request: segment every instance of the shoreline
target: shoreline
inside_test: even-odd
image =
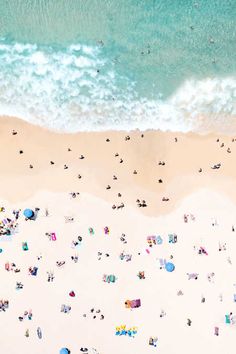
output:
[[[189,130],[184,131],[178,130],[168,130],[170,129],[164,130],[159,128],[157,129],[149,129],[151,128],[143,129],[138,128],[132,129],[115,129],[95,130],[91,130],[79,131],[81,130],[67,132],[67,131],[59,130],[42,125],[27,121],[27,120],[20,116],[17,116],[5,114],[0,114],[0,120],[14,120],[22,123],[28,125],[41,129],[45,131],[53,134],[71,136],[79,134],[99,134],[104,133],[102,134],[109,133],[123,133],[132,134],[141,133],[139,134],[146,133],[158,133],[175,134],[192,135],[196,135],[201,137],[214,136],[223,136],[231,138],[236,137],[236,123],[234,128],[235,133],[232,133],[232,129],[230,132],[225,131],[223,132],[211,130],[208,130],[206,126],[202,128],[200,122],[199,123],[198,129],[194,130]],[[208,118],[207,116],[202,114],[203,115],[199,115],[197,119],[200,119],[202,122]],[[233,128],[231,123],[230,128]],[[227,116],[224,117],[227,119]]]

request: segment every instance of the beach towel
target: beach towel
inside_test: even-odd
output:
[[[88,230],[90,235],[94,235],[94,230],[91,226]]]
[[[36,276],[37,274],[38,268],[36,267],[34,267],[31,273],[31,275]]]
[[[141,300],[139,299],[134,300],[135,302],[135,308],[137,308],[141,306]]]
[[[161,245],[163,242],[163,238],[162,240],[161,236],[158,235],[156,239],[158,245]]]
[[[120,335],[121,334],[120,329],[120,327],[116,327],[116,330],[115,335]]]
[[[109,229],[107,226],[105,228],[104,226],[104,231],[105,235],[109,235],[110,230]]]
[[[6,264],[5,262],[5,270],[10,271],[10,265],[8,261]]]
[[[54,232],[52,233],[51,234],[51,239],[52,241],[56,241],[57,237],[56,239],[56,233]]]
[[[28,246],[27,242],[23,242],[22,244],[22,248],[25,252],[26,251],[28,250]]]
[[[116,281],[116,277],[113,275],[109,275],[109,281],[114,283]]]
[[[160,269],[164,268],[165,266],[166,260],[161,258],[159,260],[160,265]]]
[[[225,322],[226,324],[230,324],[231,323],[230,319],[230,315],[225,315]]]

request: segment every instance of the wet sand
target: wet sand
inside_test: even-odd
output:
[[[0,167],[1,178],[0,193],[2,197],[11,201],[22,200],[32,195],[39,190],[88,192],[104,199],[113,205],[117,205],[122,202],[135,207],[137,199],[145,200],[149,207],[141,209],[143,213],[154,216],[171,211],[185,195],[202,187],[206,187],[216,191],[220,191],[235,199],[236,195],[234,184],[236,173],[234,166],[236,146],[236,142],[232,142],[233,137],[225,136],[171,133],[155,131],[139,132],[111,132],[60,134],[34,126],[14,118],[10,119],[2,117],[0,123],[0,132],[2,147],[2,157]],[[221,168],[213,170],[212,166],[221,162]],[[163,197],[170,200],[162,202]],[[125,140],[126,136],[130,136],[130,140]],[[112,180],[115,174],[118,180]],[[11,134],[14,129],[18,134]],[[79,159],[82,154],[85,159]],[[165,165],[158,164],[163,161]],[[229,147],[231,152],[226,152]],[[111,189],[105,189],[109,185]],[[119,192],[122,196],[118,197]]]

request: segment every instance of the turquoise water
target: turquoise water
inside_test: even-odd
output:
[[[68,131],[87,130],[154,128],[185,131],[197,129],[200,125],[199,116],[208,116],[205,129],[213,127],[222,130],[233,122],[236,110],[236,2],[224,0],[192,1],[186,0],[42,0],[0,0],[0,113],[20,116],[28,121],[55,129]]]

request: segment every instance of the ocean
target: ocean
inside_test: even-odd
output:
[[[0,0],[0,114],[19,117],[32,123],[44,126],[54,130],[70,132],[83,131],[154,129],[177,131],[229,131],[236,118],[236,0],[25,0]]]

